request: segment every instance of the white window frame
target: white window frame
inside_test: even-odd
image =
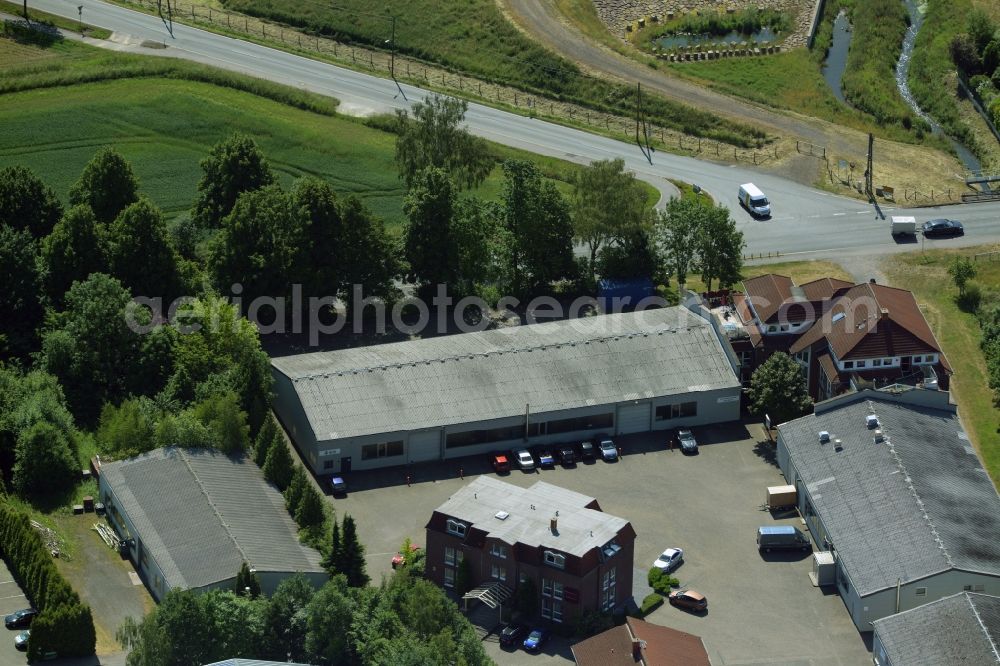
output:
[[[554,581],[543,577],[542,582],[542,596],[548,598],[552,597],[553,589],[553,585]]]
[[[545,563],[556,568],[565,569],[565,555],[547,550],[543,554],[543,559]]]
[[[502,559],[507,559],[507,548],[495,542],[491,544],[490,553],[493,556]]]
[[[911,360],[911,363],[914,364],[922,363],[923,361],[923,355],[914,355]]]
[[[460,549],[448,546],[445,546],[445,553],[444,562],[446,566],[458,566],[464,559],[464,552]]]
[[[448,519],[446,523],[446,531],[452,535],[464,538],[467,532],[467,525],[454,519]]]
[[[842,362],[843,369],[853,369],[854,367],[854,361],[846,361]]]
[[[859,369],[861,368],[865,368],[866,366],[866,361],[864,360],[858,360],[860,361],[856,361],[855,367]]]
[[[498,564],[494,563],[491,566],[491,578],[497,580],[501,582],[506,582],[507,578],[507,572],[506,568]]]
[[[454,588],[456,575],[456,572],[454,568],[446,567],[444,569],[444,581],[443,585],[447,588]]]

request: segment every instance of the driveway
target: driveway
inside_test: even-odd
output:
[[[698,616],[664,605],[646,620],[702,636],[714,664],[773,664],[822,666],[871,664],[870,652],[850,619],[838,595],[813,587],[808,577],[812,558],[804,556],[762,558],[755,546],[755,528],[764,524],[802,524],[796,516],[775,518],[762,508],[766,486],[784,483],[779,471],[770,459],[770,448],[757,442],[742,425],[695,430],[702,449],[697,457],[663,449],[664,434],[645,434],[621,439],[625,455],[619,464],[596,463],[531,473],[516,471],[502,477],[507,482],[526,487],[541,479],[597,498],[604,512],[630,519],[638,535],[635,546],[635,567],[644,572],[664,547],[675,546],[685,549],[686,561],[675,573],[682,583],[703,592],[710,601],[708,614]],[[486,458],[465,459],[351,474],[351,492],[346,498],[330,499],[341,517],[348,512],[356,519],[360,536],[367,550],[368,571],[374,582],[391,573],[390,558],[407,535],[423,546],[424,527],[432,511],[476,474],[490,473]],[[554,639],[540,655],[501,651],[494,635],[485,639],[488,653],[500,664],[571,662],[570,641]]]
[[[29,607],[31,605],[26,599],[22,590],[13,579],[12,575],[5,561],[0,560],[0,615],[6,615],[20,609]],[[14,647],[14,636],[21,630],[9,630],[3,627],[0,642],[0,666],[21,666],[27,663],[25,653],[17,651]]]

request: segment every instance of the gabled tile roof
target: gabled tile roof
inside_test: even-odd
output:
[[[854,286],[837,298],[830,310],[796,341],[790,347],[790,353],[796,353],[825,338],[836,356],[841,359],[895,356],[930,353],[941,354],[940,347],[910,291],[869,283],[863,283]],[[942,354],[942,364],[948,367]]]
[[[650,666],[710,666],[710,661],[702,640],[699,636],[632,618],[627,618],[626,624],[614,627],[572,646],[572,652],[577,666],[635,666],[638,662]],[[639,662],[633,658],[633,639],[640,641],[643,660]]]
[[[743,281],[744,292],[751,301],[758,318],[763,322],[769,322],[775,318],[784,302],[792,298],[794,285],[790,277],[774,274],[768,274],[748,279]]]
[[[853,283],[833,278],[826,277],[815,280],[799,285],[805,296],[811,301],[818,301],[828,299],[833,297],[839,292],[843,292],[855,285]]]

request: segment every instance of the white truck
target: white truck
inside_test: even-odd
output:
[[[890,223],[890,230],[893,237],[909,235],[916,235],[917,231],[917,224],[914,217],[906,216],[892,216]]]
[[[740,203],[753,217],[766,218],[771,216],[771,211],[770,204],[767,198],[759,188],[752,183],[744,183],[739,188],[739,199]]]

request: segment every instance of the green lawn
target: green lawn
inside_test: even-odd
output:
[[[1000,410],[993,405],[993,393],[988,387],[987,371],[980,347],[981,331],[974,315],[960,311],[953,299],[957,291],[947,273],[948,263],[956,256],[970,256],[978,252],[999,250],[998,245],[950,251],[939,250],[895,255],[888,260],[886,273],[891,283],[912,290],[954,371],[951,383],[953,402],[957,402],[964,426],[980,452],[987,470],[995,483],[1000,483]],[[987,287],[994,287],[1000,283],[1000,261],[986,262],[976,262],[978,276],[975,281]]]
[[[171,217],[190,209],[200,174],[198,164],[213,144],[236,130],[254,136],[285,184],[304,174],[318,175],[332,183],[339,192],[356,194],[393,229],[402,221],[403,187],[394,166],[394,136],[349,118],[334,115],[330,101],[304,97],[297,91],[261,84],[269,98],[199,81],[183,80],[187,75],[213,81],[212,70],[159,59],[105,53],[78,44],[59,42],[45,49],[0,38],[0,68],[10,66],[11,77],[0,83],[0,88],[45,87],[0,95],[0,166],[19,164],[32,168],[64,198],[83,167],[101,145],[115,145],[132,163],[144,191]],[[570,163],[497,146],[497,155],[534,160],[565,194],[570,191],[569,178],[579,167]],[[499,168],[474,194],[489,199],[497,197],[502,183]],[[253,90],[259,82],[221,74],[217,80]],[[312,112],[275,101],[287,97],[301,106],[313,106],[325,113]],[[74,83],[97,78],[95,83]]]

